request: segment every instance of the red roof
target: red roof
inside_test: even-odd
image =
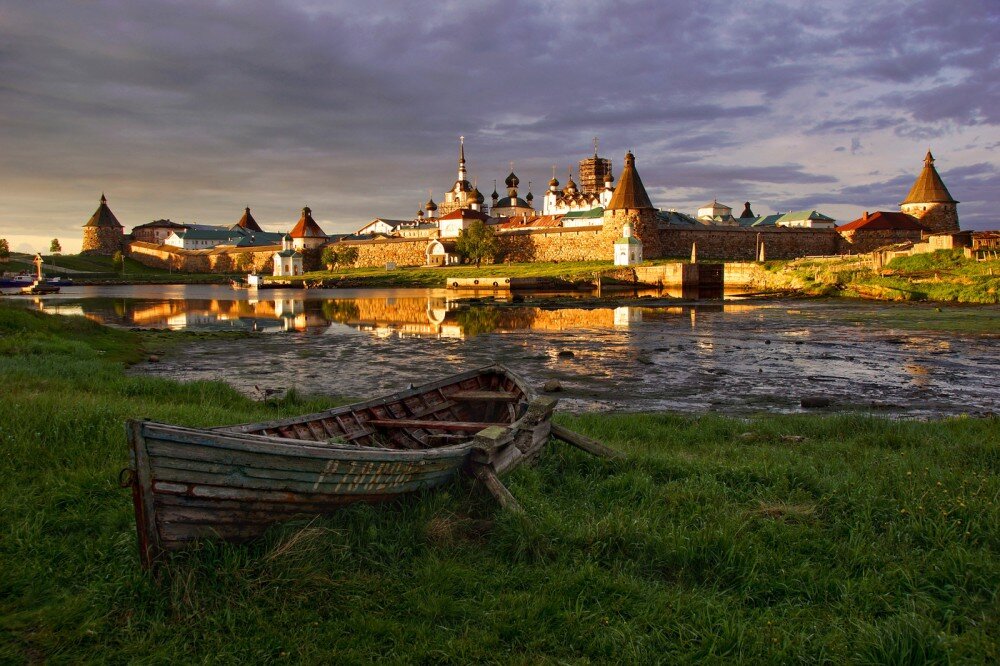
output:
[[[317,238],[327,238],[326,234],[313,219],[311,215],[311,209],[307,207],[302,210],[302,216],[293,228],[288,234],[293,238],[304,238],[308,237]]]
[[[880,230],[903,230],[922,231],[926,229],[912,216],[901,212],[877,211],[870,214],[866,212],[862,217],[849,223],[836,227],[836,231],[850,231],[865,230],[869,231]]]
[[[470,209],[459,209],[438,218],[442,220],[459,219],[476,219],[484,221],[490,219],[489,216],[484,213]]]
[[[529,228],[538,228],[557,227],[561,226],[563,215],[559,214],[556,215],[547,215],[531,217],[519,217],[504,219],[504,221],[496,225],[497,229],[503,230]]]

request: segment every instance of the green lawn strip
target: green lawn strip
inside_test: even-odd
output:
[[[886,300],[928,301],[974,304],[1000,304],[1000,260],[980,261],[965,258],[961,251],[941,251],[896,258],[880,271],[875,271],[861,263],[859,258],[848,257],[835,261],[800,260],[766,262],[767,280],[771,288],[796,288],[807,294],[820,295],[835,295]]]
[[[124,365],[168,344],[167,337],[106,329],[83,319],[42,315],[0,305],[0,507],[0,661],[299,661],[514,662],[810,661],[884,663],[946,661],[982,663],[997,660],[1000,622],[1000,431],[995,420],[892,421],[862,416],[765,416],[748,420],[709,416],[597,414],[558,417],[560,422],[629,453],[627,460],[601,461],[553,442],[536,467],[518,469],[505,480],[528,512],[523,517],[503,513],[467,483],[388,505],[351,507],[331,517],[275,528],[261,542],[240,546],[206,542],[172,557],[158,580],[139,571],[130,496],[115,483],[127,460],[122,420],[134,416],[195,425],[233,423],[319,409],[331,401],[294,397],[280,404],[258,404],[217,382],[180,383],[124,372]]]
[[[337,269],[333,271],[314,271],[291,279],[295,281],[336,280],[357,286],[374,287],[423,287],[444,288],[449,279],[475,277],[523,277],[560,279],[570,281],[593,280],[597,273],[615,269],[611,261],[579,261],[575,262],[547,262],[500,264],[484,264],[478,268],[474,265],[463,265],[448,267],[401,267],[389,272],[383,267]],[[676,259],[661,259],[647,262],[648,266],[676,262]]]

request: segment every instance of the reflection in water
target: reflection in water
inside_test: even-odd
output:
[[[260,295],[211,286],[67,288],[60,296],[18,300],[30,306],[128,327],[289,332],[294,333],[201,341],[136,370],[184,380],[222,379],[248,392],[256,385],[359,398],[384,393],[499,359],[537,385],[554,378],[564,386],[559,396],[563,409],[673,410],[695,412],[797,411],[803,395],[826,395],[840,405],[897,409],[903,414],[920,416],[1000,410],[1000,385],[994,380],[999,336],[897,330],[871,323],[874,315],[933,318],[935,309],[912,305],[842,301],[753,302],[747,301],[681,302],[662,307],[579,304],[574,307],[551,307],[544,301],[514,306],[456,300],[445,290],[369,290],[269,291]],[[995,311],[1000,322],[1000,309],[977,308],[978,316]],[[950,307],[942,317],[965,311]]]
[[[619,307],[545,309],[536,307],[471,304],[431,293],[411,296],[328,299],[277,298],[272,300],[175,299],[165,300],[91,298],[83,300],[36,301],[38,308],[53,313],[83,315],[101,323],[129,327],[214,330],[289,331],[336,333],[343,326],[385,337],[427,336],[465,339],[484,334],[524,330],[555,331],[595,328],[625,328],[643,322],[644,312],[649,311],[652,318],[680,315],[690,310],[694,327],[694,306],[661,308]],[[718,304],[719,312],[731,307]],[[746,306],[733,306],[737,311]]]

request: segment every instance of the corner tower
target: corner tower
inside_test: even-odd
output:
[[[914,217],[930,232],[950,232],[959,230],[959,222],[957,210],[958,201],[954,200],[934,166],[933,154],[928,150],[924,160],[924,167],[905,199],[900,205],[901,211]]]
[[[662,256],[662,246],[657,220],[657,211],[652,204],[636,169],[634,155],[629,151],[625,156],[623,169],[619,177],[618,185],[614,190],[603,216],[604,235],[608,237],[609,247],[620,238],[624,237],[624,228],[627,223],[630,227],[632,236],[638,239],[642,244],[646,258],[656,258]]]
[[[102,192],[98,209],[84,226],[81,253],[112,256],[117,252],[124,250],[124,236],[123,227],[108,206],[106,198]]]

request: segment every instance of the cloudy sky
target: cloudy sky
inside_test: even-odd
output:
[[[0,232],[15,249],[39,249],[58,236],[66,250],[78,250],[81,230],[103,191],[126,228],[158,218],[231,225],[248,205],[265,228],[286,231],[306,204],[327,232],[345,232],[374,217],[412,217],[431,191],[438,202],[455,177],[458,135],[465,134],[470,173],[487,196],[513,160],[522,184],[540,193],[556,164],[559,178],[591,152],[594,135],[619,172],[624,152],[630,147],[655,205],[688,211],[715,197],[739,210],[748,198],[757,214],[815,207],[845,222],[866,210],[895,209],[916,176],[929,146],[955,199],[964,228],[1000,228],[1000,2],[993,0],[742,1],[459,1],[205,0],[0,0]]]

